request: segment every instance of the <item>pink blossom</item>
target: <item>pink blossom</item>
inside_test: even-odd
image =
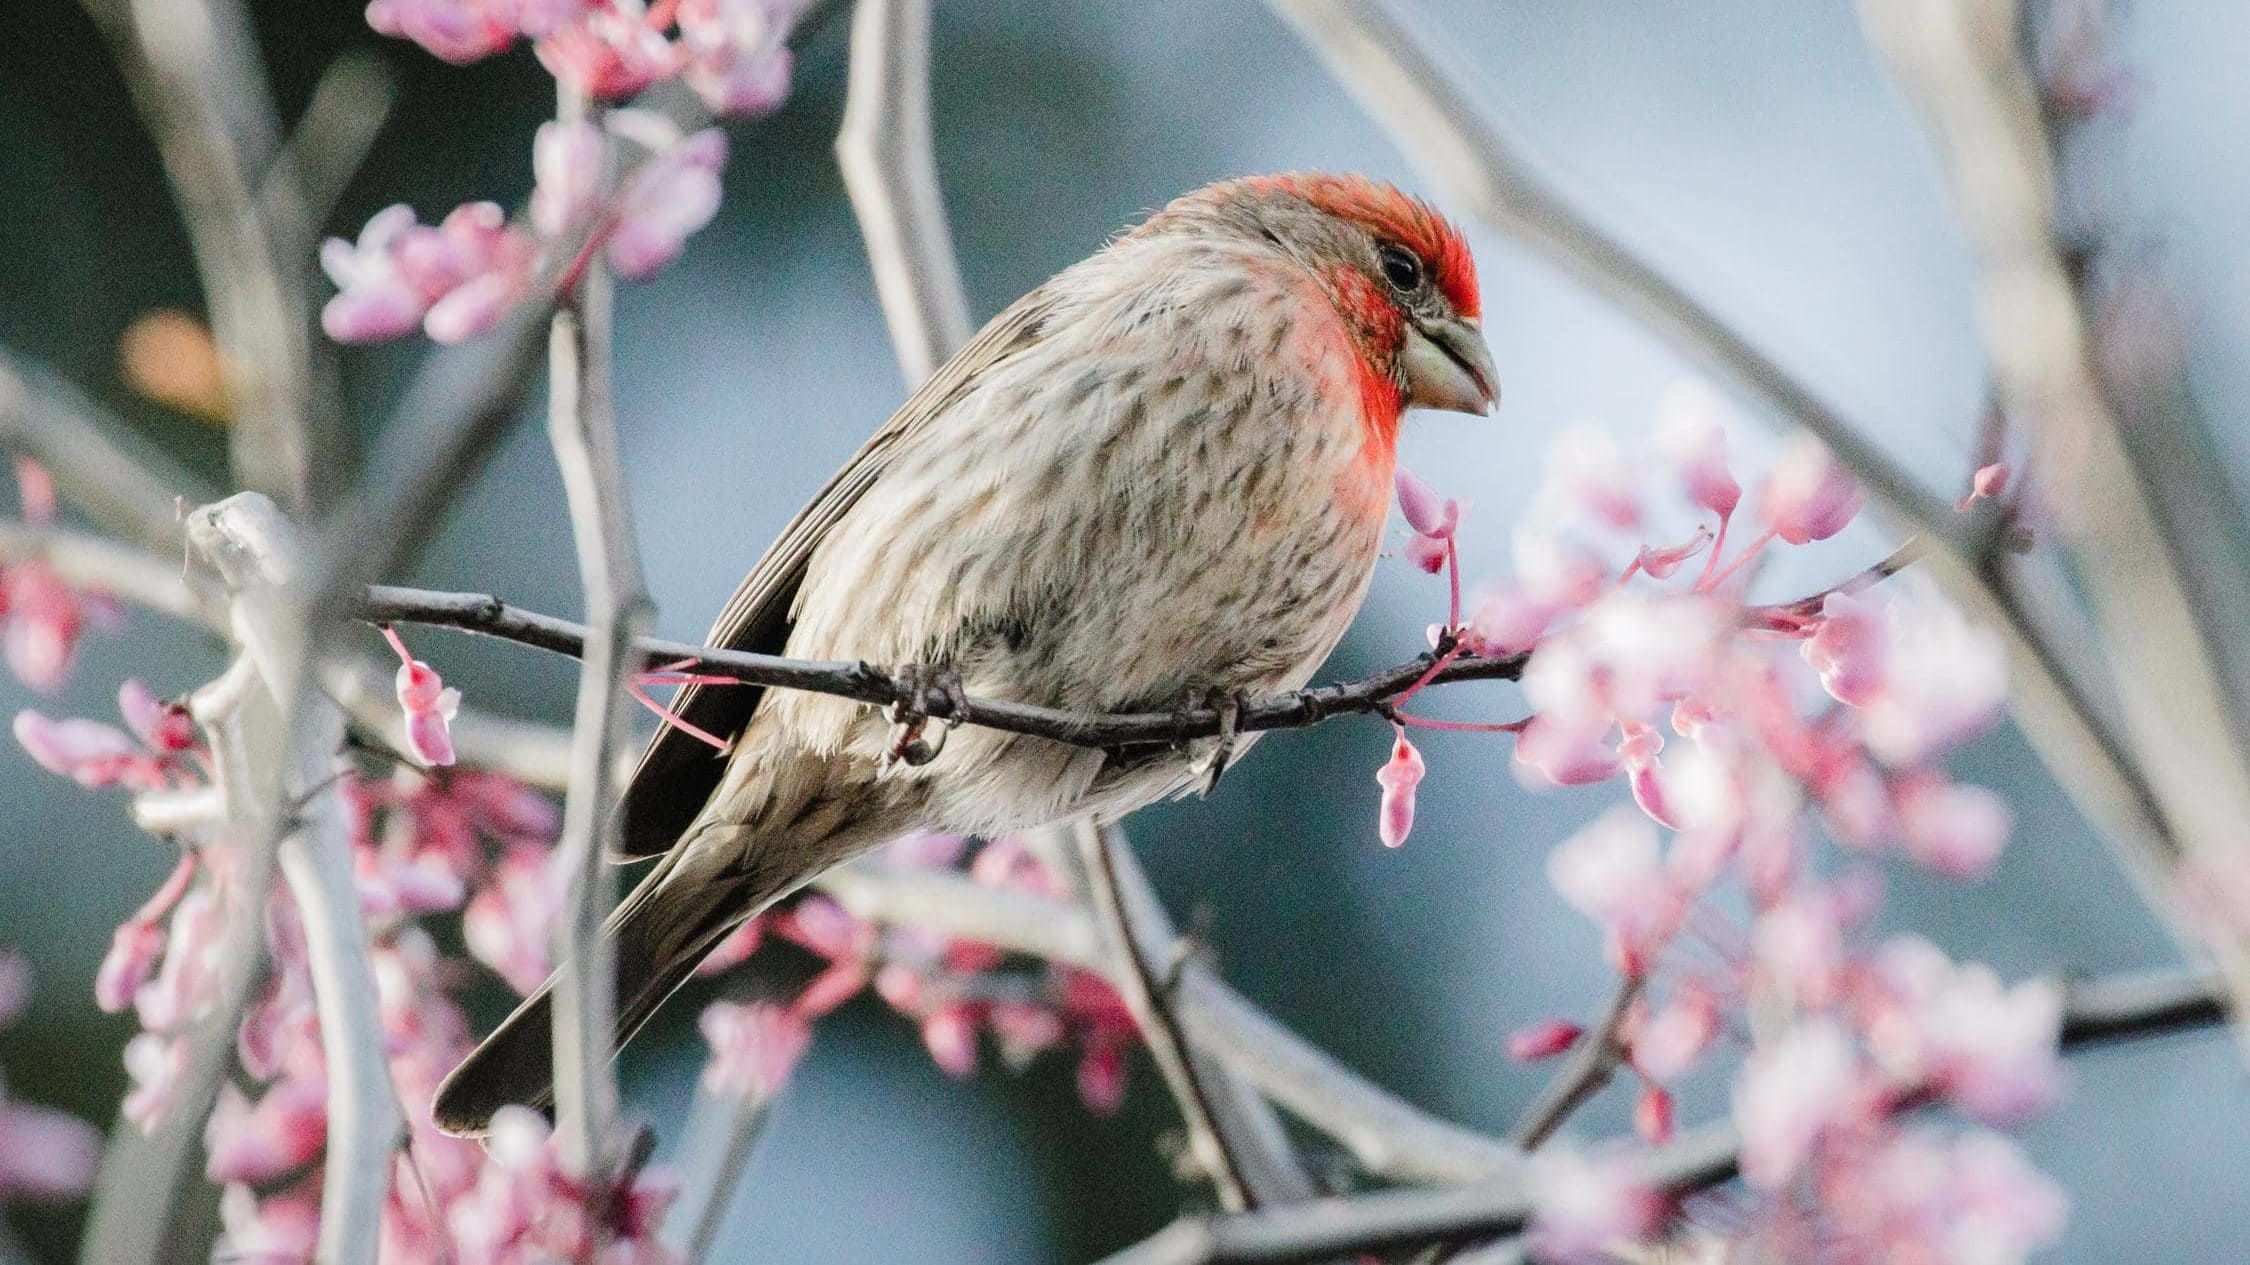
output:
[[[395,680],[395,694],[405,715],[407,744],[411,753],[425,765],[444,766],[454,763],[455,755],[450,735],[450,723],[458,711],[461,697],[458,690],[445,686],[439,674],[425,662],[413,658],[395,630],[386,625],[382,632],[402,661]]]
[[[100,1135],[87,1123],[58,1110],[0,1098],[0,1202],[71,1199],[84,1195],[90,1188],[101,1149]]]
[[[1849,1034],[1834,1019],[1816,1018],[1801,1021],[1775,1041],[1752,1052],[1735,1084],[1733,1114],[1742,1135],[1742,1172],[1750,1184],[1769,1191],[1783,1186],[1805,1165],[1822,1135],[1848,1116],[1859,1097],[1857,1061]]]
[[[453,64],[467,64],[505,49],[513,42],[520,30],[510,19],[508,0],[371,0],[364,15],[370,27],[381,34],[411,40],[432,54]]]
[[[206,1175],[215,1183],[244,1182],[264,1185],[304,1168],[320,1157],[326,1142],[326,1085],[324,1077],[286,1077],[275,1084],[254,1104],[232,1085],[223,1086],[219,1100],[206,1126]]]
[[[129,729],[147,746],[156,751],[174,753],[187,751],[199,745],[195,724],[186,707],[176,702],[158,699],[145,684],[135,679],[129,679],[121,684],[119,692],[119,709]]]
[[[1126,1063],[1123,1050],[1113,1042],[1089,1043],[1078,1063],[1075,1077],[1076,1087],[1082,1102],[1097,1115],[1113,1116],[1122,1106],[1126,1088]]]
[[[1636,555],[1633,565],[1638,571],[1655,579],[1669,579],[1689,560],[1699,555],[1713,543],[1715,537],[1709,527],[1699,527],[1687,539],[1674,546],[1642,546]]]
[[[1940,1262],[1952,1265],[2017,1265],[2060,1238],[2068,1201],[2054,1183],[2033,1169],[2013,1143],[1983,1130],[1949,1138],[1928,1127],[1904,1130],[1854,1168],[1851,1206],[1866,1237],[1883,1245],[1887,1259]]]
[[[1607,430],[1590,422],[1572,425],[1557,436],[1548,449],[1539,509],[1559,518],[1583,517],[1613,529],[1630,529],[1639,525],[1642,515],[1639,479]]]
[[[2011,470],[2007,463],[1997,462],[1979,467],[1972,476],[1970,490],[1956,505],[1957,510],[1965,511],[1981,501],[1996,498],[2004,494],[2010,482]]]
[[[492,876],[469,901],[463,916],[463,937],[472,956],[494,970],[519,994],[528,995],[542,983],[549,972],[548,949],[561,915],[564,889],[543,850],[520,846],[503,856]]]
[[[1991,872],[2013,826],[2013,813],[2004,799],[1986,788],[1957,783],[1936,772],[1925,772],[1904,777],[1897,788],[1896,801],[1901,832],[1907,852],[1928,869],[1951,878],[1973,879]]]
[[[175,1082],[185,1070],[188,1051],[184,1039],[164,1036],[154,1032],[144,1032],[129,1040],[124,1051],[124,1065],[133,1085],[121,1105],[121,1115],[146,1132],[152,1132],[162,1123]]]
[[[1425,772],[1424,760],[1407,738],[1403,727],[1396,731],[1393,754],[1375,776],[1382,789],[1378,836],[1385,847],[1396,848],[1405,842],[1412,828],[1415,812],[1416,789]]]
[[[1725,405],[1706,382],[1691,379],[1677,384],[1667,392],[1659,406],[1656,429],[1657,454],[1671,467],[1692,503],[1725,519],[1731,516],[1740,501],[1741,489],[1728,464],[1726,432],[1722,423]]]
[[[1531,1212],[1527,1240],[1535,1259],[1560,1265],[1590,1265],[1615,1259],[1615,1247],[1640,1241],[1657,1228],[1663,1203],[1624,1157],[1617,1155],[1590,1155],[1565,1146],[1548,1146],[1532,1155],[1527,1174]]]
[[[763,942],[764,922],[763,918],[753,918],[737,928],[718,944],[696,969],[697,977],[710,977],[728,970],[753,956]]]
[[[941,1071],[955,1079],[964,1079],[975,1072],[978,1059],[975,1028],[969,1007],[957,1004],[939,1008],[924,1018],[920,1029],[924,1044]]]
[[[1863,708],[1866,745],[1876,756],[1895,767],[1914,766],[1942,754],[1982,732],[1997,720],[2006,692],[2006,651],[1998,636],[1970,624],[1954,607],[1935,595],[1908,587],[1891,604],[1890,659],[1886,687]]]
[[[681,42],[690,53],[683,77],[714,112],[723,116],[761,115],[777,107],[787,97],[791,65],[788,35],[810,6],[809,0],[683,0],[678,15]]]
[[[536,43],[537,58],[558,80],[596,100],[613,101],[629,97],[678,71],[686,54],[645,18],[619,8],[604,7],[592,11],[581,21],[554,31]]]
[[[599,191],[608,149],[603,133],[593,123],[552,121],[541,125],[535,136],[533,147],[534,188],[530,199],[529,216],[536,230],[550,238],[560,238],[590,214]]]
[[[1569,838],[1549,855],[1546,870],[1550,882],[1567,903],[1599,924],[1608,934],[1613,953],[1628,975],[1646,970],[1651,957],[1677,925],[1685,904],[1664,871],[1655,826],[1645,817],[1626,809],[1615,809]]]
[[[149,979],[168,939],[159,923],[186,891],[196,869],[195,852],[184,852],[169,878],[148,901],[119,927],[95,977],[95,997],[99,1008],[109,1013],[119,1013],[132,1005],[135,994]]]
[[[1717,1003],[1707,988],[1689,986],[1667,1004],[1654,1009],[1633,1028],[1630,1043],[1633,1067],[1647,1078],[1668,1084],[1689,1073],[1710,1047],[1718,1031],[1719,1011]]]
[[[1834,905],[1823,892],[1794,892],[1758,916],[1753,927],[1753,960],[1758,982],[1801,1010],[1825,1009],[1837,996],[1846,961],[1843,928]]]
[[[1873,1006],[1866,1021],[1870,1051],[1894,1078],[1908,1084],[1926,1084],[1943,1093],[1968,1116],[1999,1125],[2021,1124],[2053,1103],[2061,1094],[2061,1072],[2057,1055],[2062,998],[2049,981],[2026,981],[2010,988],[1981,962],[1956,966],[1940,951],[1920,938],[1903,937],[1886,944],[1877,965],[1891,995]]]
[[[17,713],[13,725],[15,738],[36,763],[51,773],[67,776],[90,790],[126,783],[141,786],[162,784],[159,774],[153,782],[145,775],[145,753],[127,734],[108,725],[86,719],[72,718],[57,721],[29,709]]]
[[[1434,574],[1442,570],[1451,550],[1461,511],[1460,503],[1453,498],[1441,498],[1425,483],[1403,466],[1398,466],[1394,478],[1397,500],[1403,515],[1413,534],[1407,548],[1407,558],[1421,570]]]
[[[527,284],[534,245],[525,234],[509,226],[497,204],[484,202],[461,205],[436,226],[419,226],[410,207],[391,206],[370,219],[354,244],[331,238],[322,247],[321,264],[340,291],[323,307],[322,324],[332,338],[349,343],[382,341],[402,335],[420,324],[438,341],[459,342],[490,329]]]
[[[1003,1002],[994,1005],[988,1018],[993,1035],[999,1044],[1003,1060],[1015,1069],[1026,1066],[1034,1056],[1059,1044],[1066,1035],[1063,1019],[1054,1009],[1043,1005]]]
[[[1548,1019],[1519,1030],[1507,1038],[1506,1049],[1511,1058],[1521,1061],[1536,1061],[1555,1056],[1573,1047],[1585,1033],[1580,1025],[1559,1019]]]
[[[223,1250],[214,1250],[215,1259],[252,1261],[267,1265],[312,1261],[317,1244],[319,1221],[319,1189],[307,1184],[261,1198],[248,1186],[240,1183],[228,1185],[219,1200]]]
[[[725,134],[714,127],[683,137],[669,120],[643,110],[613,111],[608,122],[612,131],[648,149],[652,155],[630,179],[619,198],[616,222],[608,240],[607,257],[619,276],[632,280],[647,279],[678,255],[687,237],[707,224],[716,213],[721,195],[719,176],[728,155]]]
[[[1786,445],[1761,486],[1758,503],[1759,513],[1780,538],[1795,546],[1829,538],[1841,531],[1860,512],[1865,496],[1857,484],[1820,441],[1807,434],[1797,434]]]
[[[1842,591],[1828,594],[1811,637],[1802,646],[1803,659],[1819,674],[1822,684],[1833,698],[1848,705],[1865,707],[1876,700],[1886,682],[1889,637],[1885,603]]]
[[[1535,715],[1519,733],[1513,757],[1520,767],[1532,769],[1548,782],[1558,786],[1586,785],[1614,778],[1622,765],[1606,738],[1612,726],[1602,718],[1590,722]]]
[[[811,1026],[802,1014],[789,1008],[761,1002],[744,1005],[718,1001],[705,1008],[698,1023],[713,1052],[701,1079],[705,1090],[717,1096],[759,1102],[771,1100],[782,1088],[810,1045]]]
[[[0,648],[12,673],[28,687],[49,694],[59,689],[69,674],[79,641],[89,623],[115,624],[122,613],[108,597],[72,589],[43,561],[31,557],[0,574]]]
[[[1673,1096],[1661,1086],[1652,1083],[1645,1085],[1635,1101],[1634,1122],[1636,1132],[1648,1142],[1659,1145],[1671,1141],[1674,1135],[1675,1115]]]

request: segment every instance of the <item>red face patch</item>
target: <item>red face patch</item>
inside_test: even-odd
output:
[[[1246,183],[1255,189],[1294,196],[1328,214],[1357,223],[1376,235],[1412,250],[1430,270],[1435,284],[1461,316],[1473,319],[1482,315],[1474,263],[1465,240],[1444,217],[1424,202],[1383,183],[1360,176],[1317,173],[1292,173],[1254,178]]]

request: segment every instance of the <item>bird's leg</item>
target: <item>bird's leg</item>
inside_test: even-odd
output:
[[[1239,693],[1220,694],[1211,691],[1192,687],[1183,697],[1179,713],[1183,718],[1205,709],[1215,710],[1219,716],[1219,730],[1211,745],[1191,766],[1191,771],[1198,781],[1198,796],[1207,799],[1231,764],[1236,748],[1239,719],[1245,698]]]
[[[895,676],[900,691],[885,714],[893,724],[879,772],[887,773],[897,766],[920,767],[929,764],[943,749],[946,738],[968,708],[968,699],[957,672],[943,665],[915,664],[899,669]],[[934,731],[928,727],[933,715],[938,722]]]

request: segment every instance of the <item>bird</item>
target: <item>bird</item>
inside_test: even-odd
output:
[[[1414,407],[1485,415],[1499,402],[1473,259],[1461,232],[1428,203],[1367,176],[1294,171],[1220,181],[1181,196],[1008,306],[921,386],[789,524],[722,609],[707,644],[809,659],[934,667],[948,690],[1087,713],[1168,711],[1191,699],[1230,699],[1303,687],[1361,607],[1383,547],[1402,415]],[[623,860],[658,858],[604,924],[616,961],[617,1036],[622,1046],[728,933],[830,867],[917,828],[988,837],[1090,817],[1104,822],[1190,788],[1256,735],[1105,751],[973,726],[907,761],[893,722],[878,708],[818,693],[692,684],[681,690],[620,798],[616,831]],[[503,1105],[550,1106],[551,980],[502,1023],[439,1086],[432,1111],[439,1128],[475,1137]],[[727,739],[723,759],[688,727]]]

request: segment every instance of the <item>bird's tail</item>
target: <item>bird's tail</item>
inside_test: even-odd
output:
[[[602,930],[614,948],[616,967],[616,1044],[621,1048],[729,932],[793,889],[806,876],[791,870],[777,872],[742,863],[743,854],[732,841],[697,839],[674,848],[611,914]],[[547,1111],[553,1099],[551,976],[469,1055],[439,1086],[433,1105],[434,1123],[447,1133],[481,1137],[496,1111],[512,1103]]]

